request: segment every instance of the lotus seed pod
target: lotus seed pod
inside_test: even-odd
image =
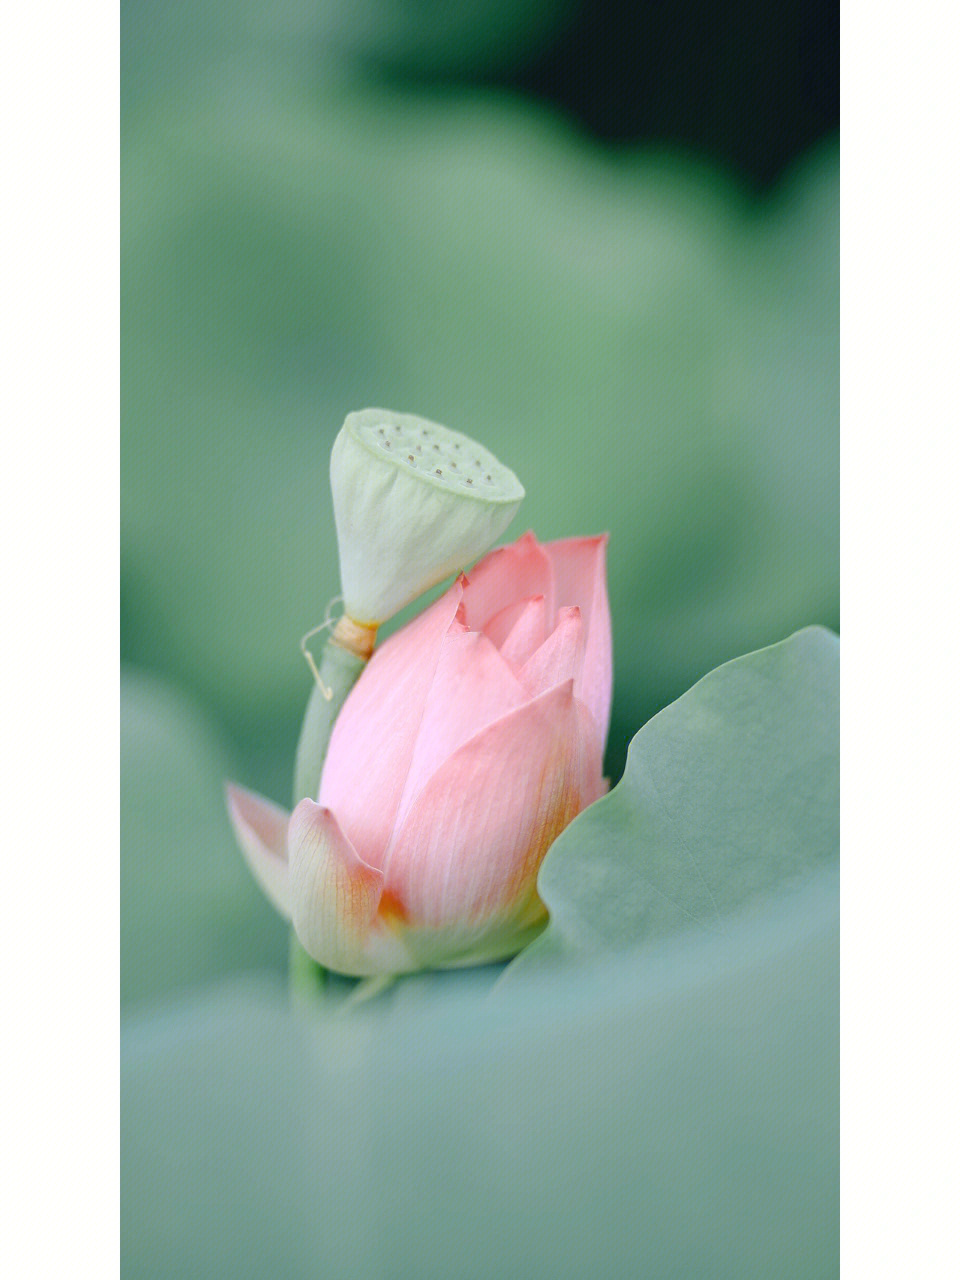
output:
[[[472,563],[502,535],[515,514],[525,493],[517,477],[488,451],[463,434],[416,416],[377,409],[349,413],[331,451],[331,482],[339,548],[342,591],[346,613],[357,622],[379,625],[439,581]]]

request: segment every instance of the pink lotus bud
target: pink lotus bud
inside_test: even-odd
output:
[[[552,841],[578,813],[606,790],[600,767],[609,720],[612,680],[611,635],[605,576],[606,536],[539,544],[530,532],[513,545],[495,550],[413,621],[382,644],[348,697],[332,734],[317,801],[303,800],[288,820],[283,811],[246,791],[229,787],[228,800],[233,826],[252,870],[275,905],[290,918],[305,949],[323,966],[352,975],[394,974],[419,969],[481,963],[515,954],[538,930],[547,915],[536,889],[537,872]]]

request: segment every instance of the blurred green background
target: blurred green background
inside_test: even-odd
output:
[[[297,725],[310,680],[296,643],[339,587],[326,469],[330,445],[346,411],[372,403],[422,413],[478,436],[519,473],[529,492],[512,534],[532,526],[542,539],[609,528],[617,694],[607,765],[618,776],[630,736],[647,717],[717,663],[815,621],[837,626],[837,156],[827,125],[801,149],[784,137],[775,182],[767,178],[773,159],[745,141],[737,164],[724,153],[707,107],[700,139],[682,114],[664,107],[661,133],[614,145],[574,113],[502,84],[510,72],[521,86],[538,58],[586,20],[572,4],[302,4],[273,6],[128,2],[124,22],[122,586],[124,661],[167,677],[203,705],[241,752],[241,779],[285,798]],[[638,46],[626,101],[656,94],[655,50]],[[718,89],[715,113],[732,110]]]
[[[476,436],[517,472],[528,492],[509,537],[531,527],[543,539],[609,530],[609,586],[614,628],[615,692],[606,770],[618,778],[635,730],[711,668],[814,622],[838,628],[838,292],[837,11],[833,3],[622,5],[571,0],[283,0],[268,6],[245,0],[125,0],[122,9],[122,999],[134,1026],[125,1106],[138,1136],[160,1123],[149,1092],[193,1087],[162,1064],[199,1052],[216,1092],[221,1051],[197,1049],[222,1013],[170,1012],[169,1000],[208,983],[284,967],[287,931],[255,890],[229,836],[220,790],[227,775],[287,804],[297,734],[311,679],[297,642],[340,588],[327,471],[331,443],[347,411],[373,404],[421,414]],[[126,1145],[128,1274],[216,1274],[212,1263],[193,1271],[157,1249],[165,1214],[217,1254],[216,1205],[178,1217],[174,1201],[150,1201],[150,1161],[167,1159],[154,1137],[148,1151]],[[696,1057],[697,1017],[654,1015]],[[640,1065],[654,1098],[666,1079],[653,1058]],[[237,1025],[270,1029],[256,999]],[[260,1069],[248,1053],[246,1083],[232,1085],[247,1099]],[[248,1274],[224,1247],[223,1274]],[[831,1011],[829,977],[813,1000]],[[754,1274],[730,1251],[730,1274]],[[747,1158],[718,1145],[718,1162]],[[784,1063],[797,1046],[769,1048]],[[400,1049],[393,1070],[414,1070]]]
[[[195,717],[237,780],[287,803],[298,727],[312,679],[297,646],[339,587],[327,470],[330,445],[347,411],[372,404],[420,413],[477,436],[520,475],[528,494],[509,536],[531,526],[541,539],[610,530],[609,581],[615,645],[615,699],[606,770],[617,779],[633,732],[712,667],[814,622],[838,627],[838,186],[834,8],[793,5],[763,16],[751,6],[727,6],[723,38],[707,6],[580,6],[567,0],[481,1],[452,6],[406,0],[298,0],[267,7],[244,0],[126,0],[123,11],[122,508],[122,651],[127,719],[163,726],[169,753]],[[143,812],[137,781],[147,743],[136,727],[123,735],[127,825]],[[157,856],[131,832],[124,845],[124,879],[150,897]],[[222,823],[206,845],[220,877],[244,883]],[[125,949],[124,977],[131,993],[142,956]],[[163,800],[150,836],[166,850]],[[142,929],[131,897],[124,934]]]

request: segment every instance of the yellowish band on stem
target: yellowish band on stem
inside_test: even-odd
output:
[[[356,622],[344,613],[336,623],[331,638],[332,642],[349,651],[365,662],[370,658],[374,647],[378,628],[374,625],[369,625]]]

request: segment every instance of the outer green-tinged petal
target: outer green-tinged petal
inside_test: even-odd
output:
[[[293,925],[304,947],[317,962],[336,971],[357,976],[401,971],[412,966],[404,961],[405,951],[390,927],[390,901],[383,903],[383,876],[361,860],[330,810],[306,799],[297,806],[291,818],[288,837]],[[385,907],[385,920],[374,925],[380,905]]]
[[[226,788],[228,813],[238,842],[250,869],[266,895],[281,914],[289,919],[291,914],[289,877],[286,850],[286,842],[289,813],[271,802],[231,782]]]

